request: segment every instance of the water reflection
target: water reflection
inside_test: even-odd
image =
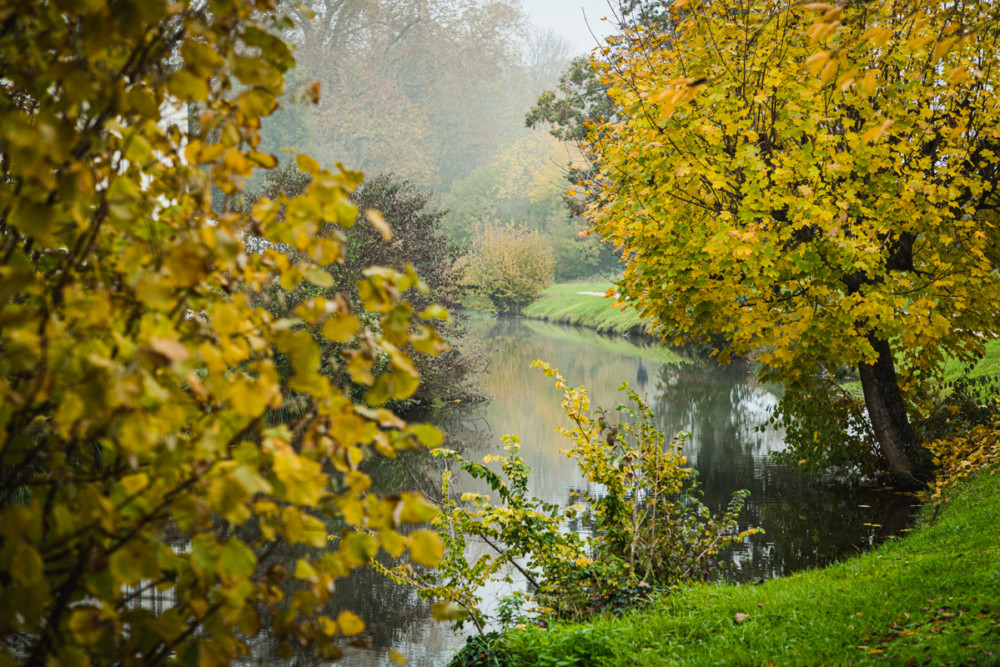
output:
[[[500,437],[506,433],[520,435],[523,457],[531,468],[530,492],[548,502],[569,503],[574,490],[585,489],[587,483],[559,450],[569,444],[555,429],[564,423],[560,394],[542,373],[529,367],[532,359],[542,359],[559,369],[572,385],[586,385],[593,404],[612,408],[624,399],[616,388],[627,379],[655,409],[657,426],[669,436],[684,429],[693,435],[684,450],[702,485],[706,505],[715,512],[723,510],[736,489],[747,488],[752,494],[741,518],[741,527],[758,526],[766,530],[728,554],[736,564],[729,576],[741,581],[755,581],[823,565],[866,549],[904,528],[912,512],[910,497],[820,484],[795,471],[773,465],[767,455],[784,447],[780,431],[756,431],[777,399],[771,388],[758,385],[741,366],[719,368],[707,363],[684,362],[654,345],[607,338],[585,331],[528,321],[473,320],[472,333],[491,347],[491,368],[483,383],[488,403],[453,405],[433,416],[448,435],[445,445],[472,459],[502,451]],[[338,585],[337,609],[353,609],[369,622],[370,650],[349,649],[345,664],[361,666],[389,665],[388,649],[403,651],[412,666],[444,665],[465,639],[430,619],[429,608],[410,590],[397,586],[369,570],[358,572]],[[376,487],[386,490],[418,489],[432,495],[438,490],[441,469],[428,456],[417,456],[394,462],[372,462]],[[457,477],[456,490],[486,491],[477,483]],[[264,664],[289,664],[272,660],[264,649],[258,656]]]

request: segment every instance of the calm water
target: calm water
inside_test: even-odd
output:
[[[446,445],[471,459],[502,452],[501,435],[516,434],[521,438],[521,454],[532,470],[530,490],[545,501],[569,504],[571,492],[586,489],[586,482],[559,450],[569,444],[555,429],[564,423],[560,394],[540,372],[529,367],[534,358],[556,366],[571,385],[586,385],[593,405],[612,408],[625,400],[615,389],[627,379],[654,408],[658,425],[668,436],[685,429],[693,435],[684,450],[702,485],[705,503],[714,511],[722,511],[736,489],[749,489],[752,494],[741,516],[742,527],[759,526],[766,532],[753,537],[730,554],[736,565],[729,576],[748,583],[818,566],[861,552],[905,528],[912,512],[912,500],[906,496],[821,485],[796,472],[771,464],[768,454],[783,448],[781,432],[756,432],[776,398],[767,387],[760,386],[740,367],[719,368],[701,363],[683,363],[655,346],[604,337],[587,331],[536,322],[479,320],[472,322],[473,334],[487,344],[491,363],[483,384],[489,402],[452,408],[435,418],[448,434]],[[393,647],[405,654],[411,666],[445,665],[464,637],[431,620],[428,608],[412,591],[396,586],[373,572],[360,572],[338,587],[337,603],[360,614],[368,623],[371,649],[350,649],[342,664],[363,666],[390,665],[388,650]],[[380,463],[372,472],[378,487],[388,490],[417,487],[432,495],[439,486],[440,468],[426,456],[405,462]],[[266,645],[255,652],[260,662],[275,664]],[[460,490],[486,490],[467,478],[456,483]],[[486,596],[499,596],[509,591],[493,589]]]

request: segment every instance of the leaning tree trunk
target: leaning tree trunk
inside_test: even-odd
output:
[[[873,364],[859,363],[859,372],[867,411],[876,437],[891,473],[898,485],[909,488],[923,487],[929,479],[929,461],[926,452],[917,439],[909,422],[906,409],[899,386],[889,342],[870,335],[869,340],[878,355]]]

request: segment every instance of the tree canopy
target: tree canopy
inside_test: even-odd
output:
[[[824,370],[842,365],[858,367],[878,463],[902,483],[915,483],[926,459],[910,425],[947,354],[966,360],[982,353],[984,342],[1000,335],[1000,240],[998,180],[1000,141],[996,45],[1000,30],[1000,8],[989,2],[801,4],[756,0],[723,3],[673,2],[674,34],[639,28],[625,31],[626,48],[617,62],[600,65],[620,120],[600,127],[594,151],[602,170],[593,185],[600,198],[589,210],[593,226],[605,238],[624,246],[625,270],[620,297],[656,320],[666,338],[679,342],[708,334],[723,334],[728,342],[720,356],[757,350],[765,378],[787,383],[786,407],[817,387]],[[821,442],[818,435],[800,451],[833,452],[840,443]]]
[[[342,643],[364,631],[364,622],[353,613],[325,614],[337,582],[381,551],[434,566],[443,547],[434,533],[402,528],[431,518],[436,510],[415,494],[374,497],[358,464],[373,451],[385,456],[441,442],[441,434],[429,426],[406,423],[379,405],[411,395],[418,380],[407,350],[434,353],[444,348],[428,321],[445,316],[439,307],[416,312],[404,295],[422,287],[413,270],[368,269],[358,289],[365,309],[379,315],[378,327],[363,325],[346,298],[336,295],[306,299],[284,318],[252,305],[252,296],[276,281],[289,290],[305,281],[324,288],[334,280],[323,268],[342,257],[344,234],[317,235],[323,225],[354,226],[358,210],[349,197],[362,175],[344,170],[327,170],[303,153],[295,161],[312,179],[301,195],[260,199],[248,214],[234,204],[254,170],[276,168],[277,159],[259,150],[261,120],[275,111],[294,58],[279,34],[290,27],[268,0],[69,2],[20,3],[0,9],[0,555],[0,664],[225,664],[247,653],[249,643],[268,626],[285,657],[300,646],[323,658],[337,658]],[[328,377],[343,372],[368,389],[360,406]],[[156,615],[141,602],[153,593],[169,600],[169,609]],[[298,408],[287,422],[275,418],[294,395]],[[250,235],[267,243],[250,253],[243,239]],[[289,547],[296,556],[291,566],[274,557]],[[388,359],[382,374],[372,368],[377,356]],[[383,219],[372,215],[371,223],[388,235]]]

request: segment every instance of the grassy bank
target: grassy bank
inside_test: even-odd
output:
[[[606,293],[613,285],[609,282],[580,282],[554,285],[544,290],[539,298],[523,310],[523,317],[587,327],[599,331],[621,334],[645,331],[645,323],[634,310],[624,310],[612,308],[613,299],[585,292]]]
[[[550,630],[530,629],[509,633],[507,643],[522,665],[866,665],[871,664],[1000,665],[1000,545],[995,528],[1000,524],[1000,474],[983,473],[962,481],[931,524],[934,510],[927,506],[907,538],[892,540],[870,553],[821,570],[807,572],[759,585],[699,585],[686,587],[654,603],[650,608],[617,618],[604,618],[587,625],[554,625]]]

